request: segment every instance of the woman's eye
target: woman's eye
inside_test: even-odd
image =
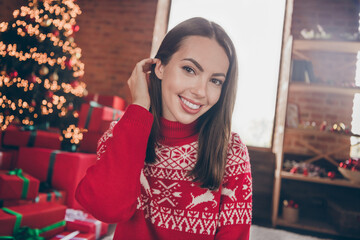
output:
[[[195,72],[192,68],[188,66],[184,66],[183,69],[187,72],[193,74],[195,74]]]
[[[216,79],[211,79],[211,82],[218,86],[222,86],[223,82],[223,81]]]

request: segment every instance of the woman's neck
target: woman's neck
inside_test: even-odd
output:
[[[196,125],[197,125],[197,121],[195,121],[189,124],[183,124],[178,122],[170,121],[162,117],[158,120],[160,120],[160,137],[159,142],[166,145],[172,146],[190,143],[196,141],[198,137],[198,131]]]

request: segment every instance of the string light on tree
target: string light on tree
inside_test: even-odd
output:
[[[3,131],[13,120],[23,125],[40,125],[47,122],[53,127],[58,127],[62,133],[69,131],[77,136],[79,131],[76,127],[79,109],[83,96],[87,94],[86,85],[82,80],[84,73],[84,65],[81,61],[81,49],[76,45],[74,37],[80,28],[76,23],[75,19],[81,12],[79,6],[72,0],[30,0],[28,4],[13,12],[14,19],[9,22],[0,23],[0,116],[0,127]],[[63,139],[70,144],[78,144],[79,137],[73,138],[78,140],[69,141],[72,137]]]

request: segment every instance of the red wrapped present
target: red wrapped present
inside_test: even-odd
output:
[[[55,202],[61,204],[66,204],[66,192],[62,190],[49,190],[51,191],[43,192],[39,192],[38,196],[35,198],[34,202],[38,203],[45,202]]]
[[[67,209],[66,211],[66,215],[65,219],[67,223],[66,224],[66,230],[69,231],[73,231],[78,230],[83,233],[91,233],[95,234],[95,238],[98,239],[106,234],[107,234],[109,224],[100,221],[95,218],[91,215],[80,210],[71,209]]]
[[[50,239],[51,240],[59,240],[64,238],[67,237],[66,239],[71,240],[95,240],[95,234],[89,233],[80,233],[79,231],[69,232],[71,231],[67,231],[63,232]],[[71,237],[71,238],[68,237],[72,236]]]
[[[59,233],[64,231],[66,223],[64,220],[65,216],[66,207],[63,205],[48,202],[46,203],[36,203],[6,208],[1,208],[0,213],[0,236],[17,236],[16,240],[17,239],[35,239],[36,236],[32,235],[27,235],[28,234],[39,232],[40,236],[47,238],[54,236]],[[27,231],[30,229],[38,229],[38,231]],[[31,236],[34,238],[29,238]]]
[[[22,205],[31,204],[33,203],[33,200],[0,200],[0,207],[10,207]]]
[[[89,131],[96,132],[101,132],[102,128],[102,122],[104,121],[108,121],[106,122],[117,120],[121,118],[124,113],[123,111],[108,107],[100,105],[97,103],[92,101],[88,104],[82,104],[79,116],[78,127],[81,128],[88,129]]]
[[[5,151],[0,151],[0,169],[3,170],[10,170],[14,168],[15,166],[16,155],[17,151],[11,150],[3,150]]]
[[[80,181],[85,175],[88,168],[96,162],[96,154],[79,153],[58,151],[58,150],[53,151],[53,150],[42,148],[20,148],[17,166],[40,180],[40,182],[45,183],[49,188],[62,190],[66,191],[67,195],[66,202],[69,207],[82,209],[82,206],[76,201],[75,196],[76,187]]]
[[[123,98],[116,96],[110,96],[95,94],[89,94],[85,97],[85,101],[87,102],[94,101],[104,106],[107,106],[116,109],[124,111],[126,107],[126,102]]]
[[[0,199],[7,200],[12,199],[16,200],[23,199],[35,199],[38,194],[39,188],[39,180],[26,173],[23,173],[22,169],[17,169],[9,171],[0,170]]]
[[[83,134],[83,140],[80,142],[79,149],[80,152],[95,153],[97,152],[97,145],[100,138],[102,137],[103,133],[93,132],[86,132],[84,133]]]
[[[41,130],[22,130],[22,128],[15,126],[9,126],[4,132],[3,141],[2,143],[4,147],[8,146],[25,147],[40,147],[52,149],[60,149],[61,145],[61,141],[60,138],[61,136],[59,132],[53,132]]]

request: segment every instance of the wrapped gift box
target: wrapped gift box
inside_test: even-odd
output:
[[[87,102],[94,101],[104,106],[107,106],[116,109],[124,111],[126,107],[126,102],[123,98],[116,96],[110,96],[95,94],[89,94],[85,97],[85,101]]]
[[[104,124],[101,122],[106,121],[105,125],[112,121],[120,119],[124,113],[123,111],[108,107],[100,105],[97,103],[92,101],[88,104],[82,104],[79,116],[78,127],[81,128],[88,129],[88,131],[97,132],[102,132]]]
[[[53,149],[60,149],[61,145],[60,136],[61,138],[60,132],[53,132],[41,130],[34,130],[30,131],[26,130],[21,130],[21,128],[16,126],[9,126],[3,133],[3,141],[2,143],[5,148],[10,146],[17,147],[39,147]]]
[[[14,168],[15,166],[16,155],[17,151],[15,150],[2,150],[4,151],[0,151],[0,170],[10,170]]]
[[[18,213],[21,220],[20,225],[21,227],[25,226],[29,227],[33,229],[40,229],[56,224],[54,229],[45,232],[39,235],[46,238],[54,236],[59,233],[63,232],[65,228],[65,220],[64,222],[66,208],[64,205],[53,203],[48,202],[44,203],[36,203],[18,206],[11,207],[7,208],[14,212]],[[17,218],[14,214],[9,213],[2,208],[0,211],[0,236],[12,236]]]
[[[66,212],[66,230],[69,231],[73,231],[78,230],[83,233],[90,233],[95,234],[95,239],[99,239],[103,236],[107,234],[109,224],[100,221],[95,218],[91,215],[80,210],[71,209],[67,209]]]
[[[32,204],[33,202],[33,200],[0,200],[0,207],[10,207],[24,205],[28,204]]]
[[[49,188],[57,189],[66,191],[67,194],[66,203],[69,207],[82,209],[81,205],[75,200],[75,194],[76,188],[81,179],[85,176],[87,169],[96,162],[96,154],[78,153],[58,151],[53,151],[49,149],[41,148],[20,148],[17,166],[38,179],[42,182],[47,184]]]
[[[7,200],[11,199],[15,200],[24,199],[35,199],[38,194],[39,188],[39,180],[24,172],[20,169],[16,169],[11,171],[0,170],[0,199]]]
[[[103,133],[93,132],[87,132],[83,133],[83,140],[80,142],[79,149],[80,152],[95,153],[96,153],[97,149],[97,145],[100,138],[102,137]]]
[[[65,205],[66,203],[66,192],[62,190],[56,191],[58,190],[51,190],[47,192],[39,192],[38,196],[35,198],[34,202],[38,203],[45,202],[54,202],[56,203]]]
[[[78,233],[73,237],[67,240],[95,240],[95,235],[91,233]],[[63,232],[50,239],[51,240],[59,240],[64,238],[65,237],[69,236],[69,235],[74,233],[75,232],[66,231],[64,232]]]

